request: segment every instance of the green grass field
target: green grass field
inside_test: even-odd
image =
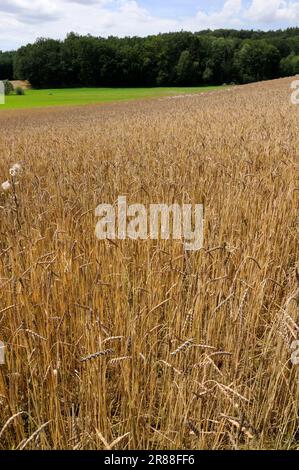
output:
[[[0,110],[39,107],[78,105],[101,103],[160,97],[185,93],[196,93],[210,91],[219,87],[180,87],[134,88],[82,88],[62,89],[26,90],[25,95],[18,96],[13,94],[6,97],[6,103],[0,106]]]

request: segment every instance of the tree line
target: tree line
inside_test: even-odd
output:
[[[157,86],[192,86],[204,84],[245,83],[299,74],[299,28],[290,28],[286,30],[264,32],[260,31],[230,30],[202,31],[197,33],[183,32],[161,34],[144,37],[107,38],[79,35],[71,32],[63,41],[44,38],[37,39],[35,43],[29,44],[11,52],[0,52],[0,79],[12,79],[29,80],[32,86],[38,88],[83,86],[87,87],[116,86],[120,87]]]

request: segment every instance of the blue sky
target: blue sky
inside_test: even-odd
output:
[[[214,29],[218,28],[276,29],[292,26],[299,26],[299,0],[212,0],[208,1],[200,0],[0,0],[0,50],[10,50],[32,41],[39,37],[63,38],[69,31],[100,36],[116,35],[123,36],[157,34],[155,33],[184,30],[195,31],[209,28]]]

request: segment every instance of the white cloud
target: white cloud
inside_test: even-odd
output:
[[[208,28],[213,29],[225,27],[229,28],[232,27],[239,27],[242,23],[240,18],[240,14],[242,7],[242,0],[226,0],[221,10],[208,14],[203,11],[198,11],[195,17],[185,20],[186,27],[193,30],[205,29]]]
[[[110,13],[109,16],[111,20],[111,26],[115,30],[114,34],[117,34],[117,29],[124,32],[119,34],[129,34],[127,35],[138,34],[143,35],[153,33],[158,33],[164,30],[168,31],[169,29],[176,28],[177,22],[173,20],[160,18],[152,15],[147,9],[140,7],[137,1],[133,0],[120,0],[117,2],[118,9]],[[128,32],[132,27],[133,33]],[[146,23],[149,26],[145,26]]]
[[[58,6],[53,2],[49,0],[1,0],[0,5],[0,12],[14,17],[18,21],[23,22],[27,22],[54,21],[58,19],[61,12]]]
[[[247,19],[248,19],[254,22],[259,22],[271,24],[274,24],[278,22],[288,22],[293,23],[299,19],[299,1],[272,0],[253,0],[245,15]]]
[[[84,5],[101,4],[108,3],[104,1],[106,0],[65,0],[71,3],[76,3]]]
[[[295,26],[299,18],[299,1],[289,0],[252,0],[249,6],[245,7],[243,0],[226,0],[221,10],[208,14],[203,11],[197,13],[195,18],[191,19],[190,25],[192,29],[204,28],[228,28],[232,27],[239,28],[243,27],[253,29],[258,28],[262,25],[267,25],[274,28],[279,27],[283,23]]]

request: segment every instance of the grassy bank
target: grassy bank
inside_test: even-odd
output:
[[[210,91],[219,87],[162,87],[160,88],[83,88],[61,89],[26,90],[24,96],[10,95],[6,97],[6,103],[0,106],[0,111],[4,109],[12,109],[57,106],[80,105],[120,101],[160,97],[169,95],[185,93],[197,93]]]

